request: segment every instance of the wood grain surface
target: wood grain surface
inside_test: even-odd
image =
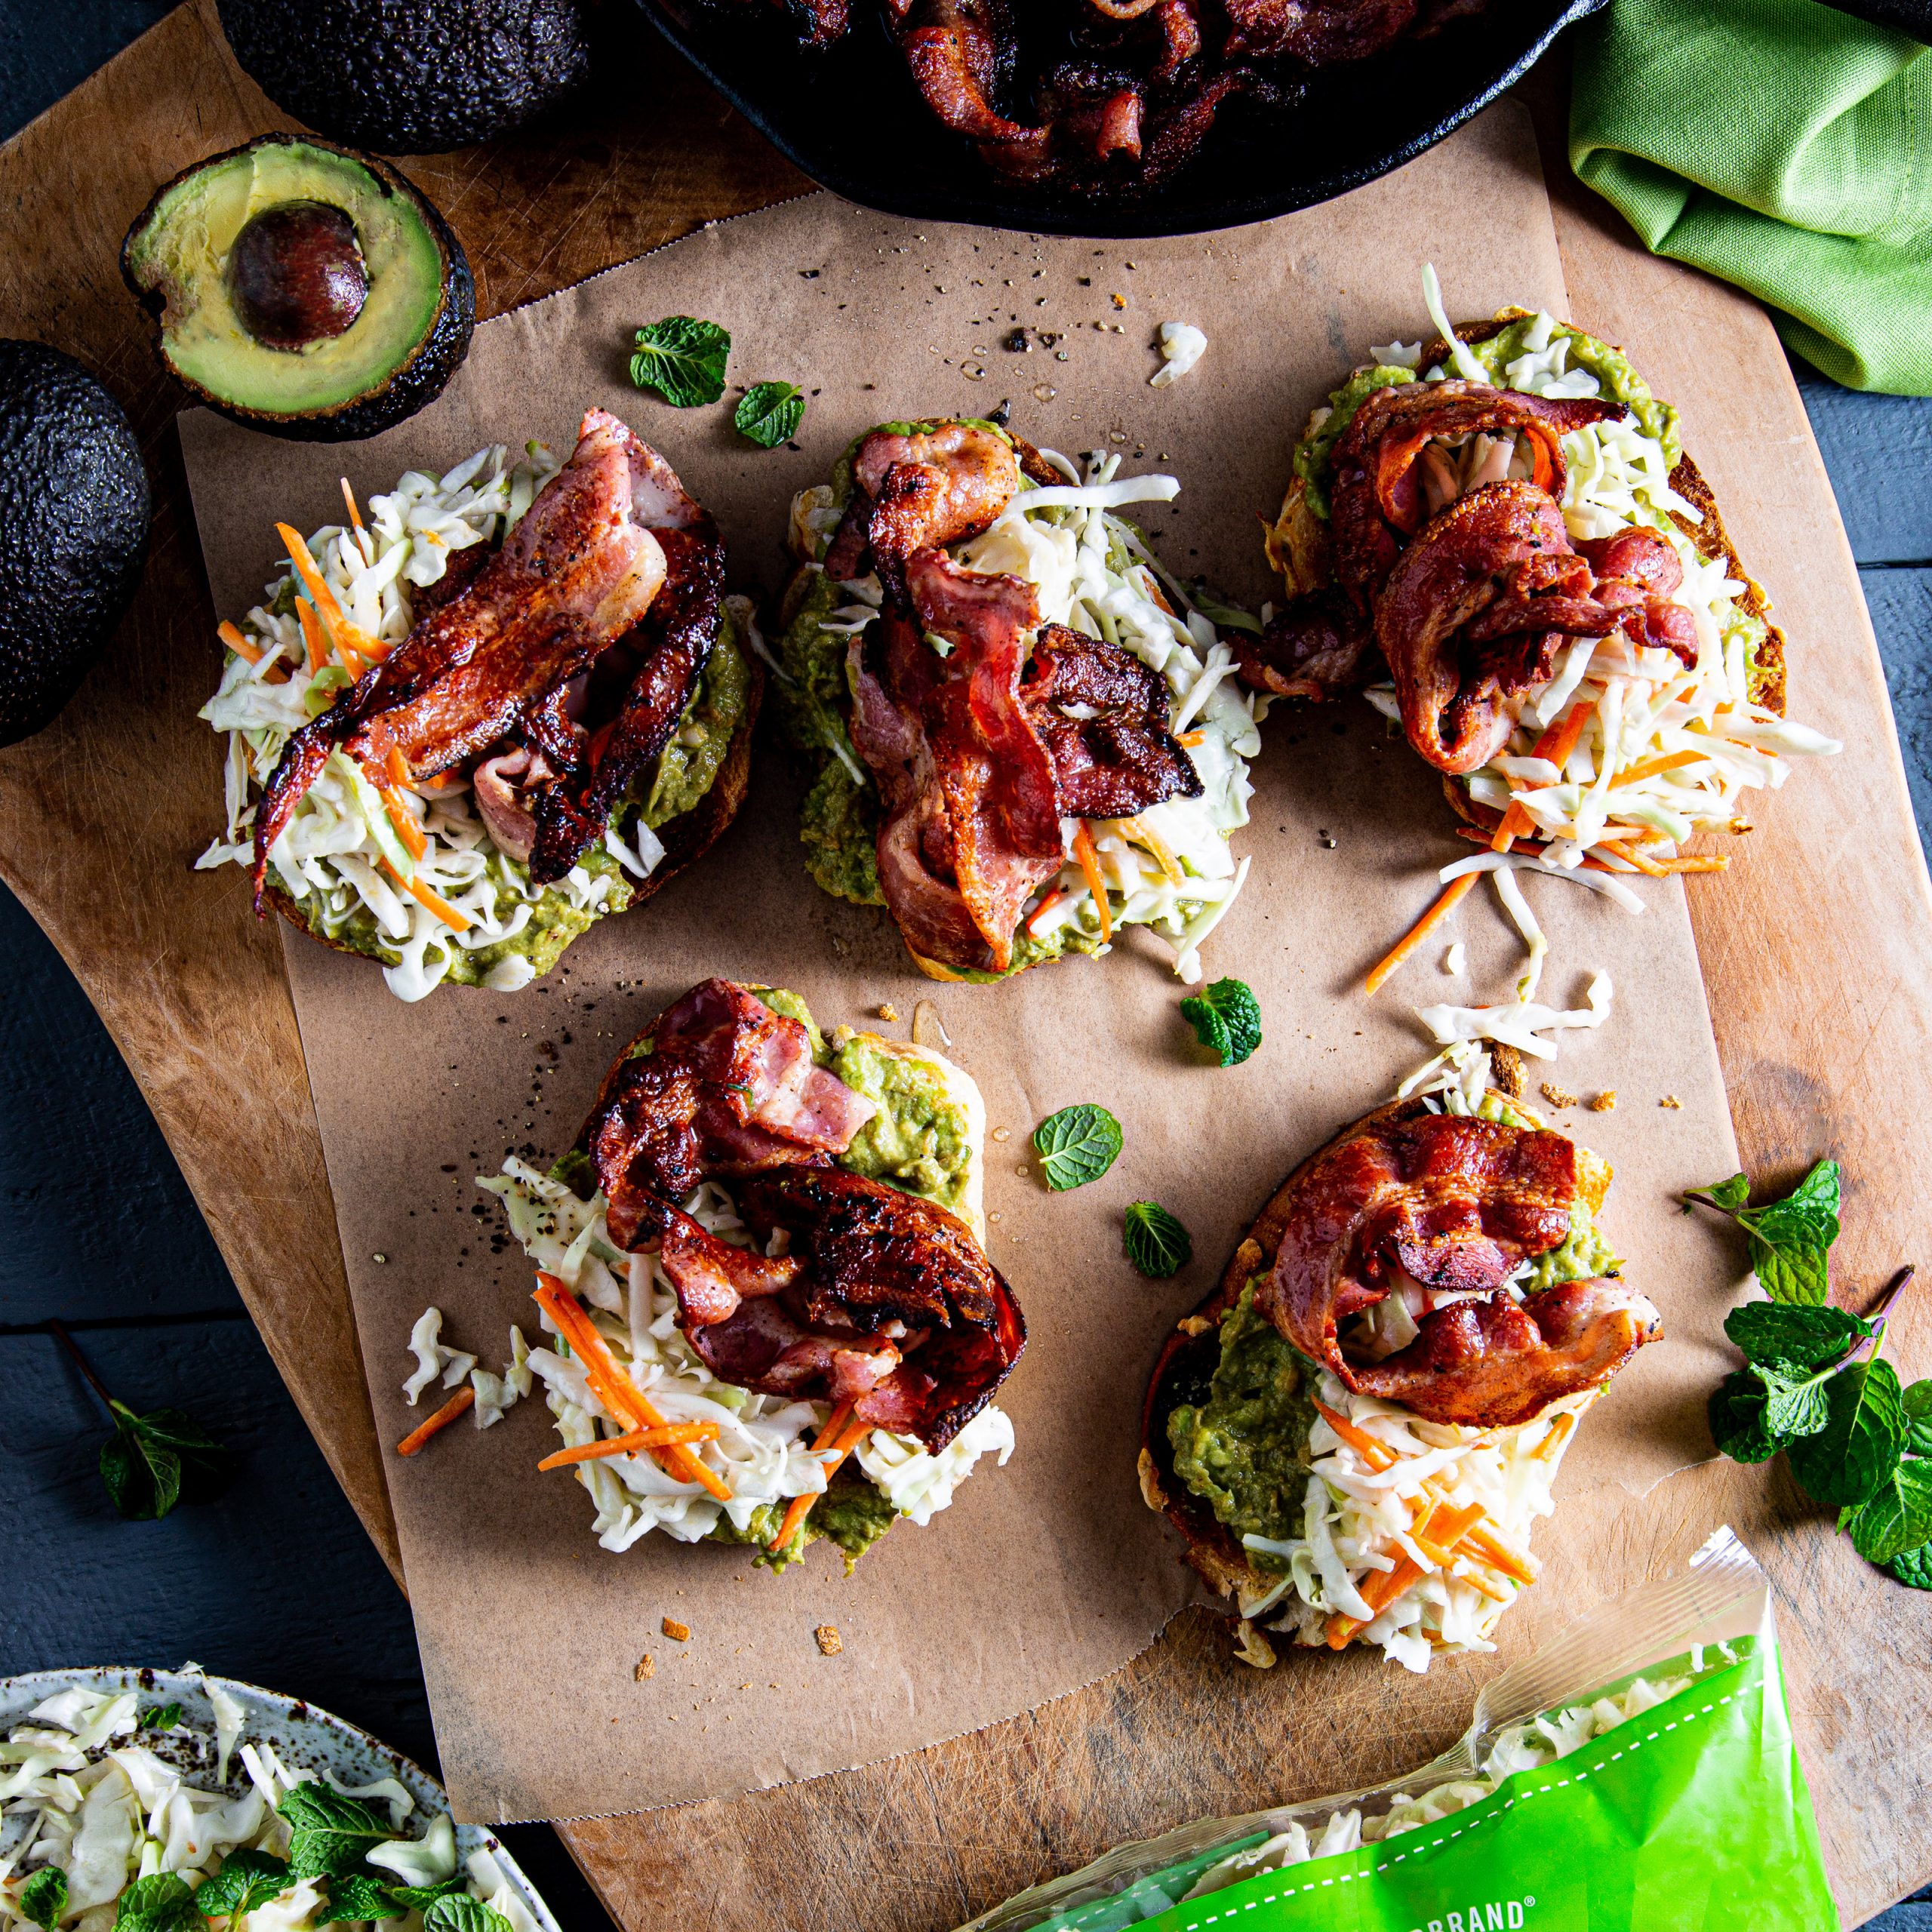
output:
[[[306,1081],[275,945],[249,918],[238,881],[189,872],[219,788],[214,740],[193,721],[217,665],[171,421],[180,398],[156,374],[113,263],[122,232],[155,184],[190,161],[286,122],[232,65],[208,0],[192,0],[0,152],[0,329],[55,342],[100,371],[130,408],[157,480],[154,554],[140,602],[62,721],[0,757],[0,869],[86,986],[153,1107],[275,1359],[345,1489],[393,1567],[395,1543],[359,1371]],[[1760,312],[1727,289],[1641,254],[1580,191],[1557,189],[1557,223],[1577,320],[1619,341],[1685,412],[1689,438],[1792,638],[1795,709],[1849,746],[1766,804],[1730,875],[1700,885],[1692,906],[1740,1145],[1755,1175],[1784,1180],[1826,1150],[1844,1161],[1849,1189],[1838,1291],[1856,1306],[1923,1241],[1932,1128],[1918,1098],[1932,1065],[1932,903],[1858,577],[1785,358]],[[1291,1727],[1277,1682],[1230,1662],[1214,1621],[1192,1612],[1126,1671],[1020,1720],[883,1764],[737,1801],[561,1828],[621,1922],[934,1932],[1126,1836],[1392,1774],[1447,1741],[1404,1724],[1396,1700],[1327,1709],[1319,1726]],[[1716,1521],[1728,1519],[1760,1553],[1777,1584],[1799,1733],[1842,1912],[1854,1924],[1924,1878],[1923,1734],[1932,1711],[1924,1601],[1867,1570],[1777,1470],[1710,1463],[1605,1512],[1593,1584],[1681,1561]],[[636,27],[613,20],[606,58],[626,79],[503,143],[408,167],[463,235],[478,271],[480,312],[497,312],[720,217],[793,192],[798,178]],[[1920,1301],[1897,1326],[1902,1367],[1932,1362],[1932,1316]]]

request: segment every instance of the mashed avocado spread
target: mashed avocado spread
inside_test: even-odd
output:
[[[721,618],[718,638],[671,740],[646,778],[641,778],[617,814],[622,820],[636,814],[654,832],[697,806],[714,783],[747,706],[750,672],[728,613]],[[594,909],[580,907],[555,887],[543,889],[529,904],[529,917],[515,932],[497,942],[471,949],[454,945],[445,978],[450,984],[478,985],[506,958],[527,957],[537,977],[548,973],[568,946],[601,917],[625,909],[635,897],[633,879],[601,841],[586,850],[577,864],[592,880],[610,878],[610,888]],[[313,897],[297,903],[311,929],[330,941],[392,966],[401,958],[370,909],[358,900],[339,918],[325,915]],[[486,872],[502,903],[524,903],[531,888],[526,866],[492,848]]]
[[[1180,1404],[1168,1416],[1168,1435],[1177,1475],[1238,1537],[1249,1534],[1282,1542],[1300,1534],[1308,1475],[1308,1438],[1316,1416],[1312,1398],[1315,1371],[1254,1307],[1258,1275],[1246,1282],[1236,1303],[1223,1313],[1220,1324],[1220,1355],[1204,1403]],[[1282,1574],[1286,1564],[1268,1552],[1250,1552],[1249,1559],[1258,1570]]]
[[[1668,466],[1674,468],[1683,453],[1681,432],[1675,408],[1657,399],[1623,352],[1567,325],[1556,322],[1550,328],[1550,340],[1562,338],[1569,343],[1568,361],[1595,375],[1606,397],[1623,405],[1633,414],[1644,433],[1660,442]],[[1334,446],[1364,401],[1375,389],[1417,380],[1417,371],[1395,365],[1377,365],[1356,370],[1330,398],[1330,413],[1321,425],[1301,438],[1293,460],[1294,472],[1303,481],[1309,509],[1325,521],[1331,512],[1327,481]],[[1524,340],[1537,318],[1527,315],[1515,318],[1487,340],[1464,345],[1497,386],[1507,386],[1508,366],[1525,353]]]

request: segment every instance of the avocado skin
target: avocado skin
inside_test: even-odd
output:
[[[581,0],[219,0],[219,17],[238,63],[279,106],[330,138],[395,155],[438,152],[488,140],[525,122],[588,78],[591,51]]]
[[[401,171],[377,158],[328,141],[275,132],[203,159],[160,186],[129,229],[120,254],[122,278],[152,321],[156,355],[169,375],[203,405],[236,423],[288,439],[313,441],[354,441],[378,434],[413,416],[438,395],[466,358],[475,324],[475,284],[466,252],[439,211]],[[348,156],[412,205],[438,242],[444,266],[442,298],[432,325],[411,357],[380,386],[352,401],[325,411],[283,415],[239,407],[176,371],[168,358],[161,318],[162,298],[143,288],[128,266],[132,245],[172,189],[190,175],[260,146],[297,140]]]
[[[0,746],[15,743],[45,728],[72,696],[131,601],[145,558],[150,514],[149,483],[136,438],[118,401],[91,374],[69,356],[38,343],[0,339]]]

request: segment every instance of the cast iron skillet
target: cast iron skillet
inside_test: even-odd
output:
[[[1060,234],[1124,238],[1193,232],[1244,224],[1321,202],[1387,173],[1440,140],[1527,72],[1564,27],[1601,8],[1606,0],[1493,0],[1486,11],[1423,39],[1401,42],[1370,60],[1323,69],[1307,76],[1299,100],[1272,109],[1237,101],[1225,108],[1198,155],[1167,184],[1135,198],[1095,201],[1023,189],[992,175],[968,146],[930,116],[874,6],[860,5],[854,29],[837,47],[821,52],[800,48],[783,9],[758,0],[638,0],[646,15],[737,108],[803,171],[845,198],[891,214]]]

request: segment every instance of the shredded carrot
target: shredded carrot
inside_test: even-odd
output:
[[[562,1449],[541,1460],[537,1467],[544,1472],[584,1462],[688,1443],[716,1439],[721,1430],[715,1422],[686,1422],[626,1432],[617,1436]]]
[[[328,659],[328,649],[316,611],[307,601],[298,599],[296,606],[311,673],[319,672]]]
[[[406,807],[400,793],[392,784],[383,783],[377,786],[395,832],[415,860],[422,860],[428,851],[428,840]]]
[[[358,537],[366,537],[367,533],[360,515],[354,494],[346,476],[340,479],[343,494],[352,526]]]
[[[1121,835],[1141,844],[1153,856],[1165,876],[1173,883],[1181,883],[1184,875],[1180,862],[1165,841],[1138,816],[1112,822]]]
[[[1666,866],[1644,856],[1632,846],[1622,841],[1604,838],[1598,841],[1598,849],[1607,852],[1627,862],[1641,872],[1651,876],[1660,877],[1669,875]]]
[[[1727,869],[1730,861],[1729,855],[1685,855],[1659,862],[1662,870],[1670,874],[1692,874],[1719,872]]]
[[[1420,1567],[1404,1552],[1390,1571],[1372,1573],[1359,1587],[1361,1595],[1373,1614],[1378,1614],[1423,1574]],[[1330,1620],[1326,1629],[1326,1642],[1331,1649],[1340,1651],[1373,1618],[1364,1620],[1339,1614]]]
[[[472,923],[466,915],[451,906],[420,881],[414,878],[405,879],[386,857],[380,857],[380,863],[389,877],[454,931],[460,933],[468,931]]]
[[[1446,1567],[1452,1560],[1456,1546],[1483,1518],[1484,1513],[1480,1504],[1471,1504],[1461,1509],[1439,1506],[1431,1511],[1429,1516],[1411,1532],[1413,1541],[1438,1564]]]
[[[289,560],[321,615],[333,626],[346,622],[343,612],[321,573],[303,537],[292,526],[278,522],[275,528],[288,548]]]
[[[1534,1559],[1527,1552],[1518,1549],[1486,1524],[1470,1530],[1467,1538],[1489,1561],[1491,1566],[1525,1585],[1534,1583],[1540,1572]]]
[[[433,1437],[473,1407],[476,1398],[474,1386],[466,1383],[438,1409],[398,1443],[396,1453],[402,1457],[411,1457],[420,1451]]]
[[[552,1318],[583,1365],[592,1389],[607,1410],[638,1430],[665,1426],[666,1420],[619,1366],[590,1319],[564,1282],[553,1275],[539,1271],[534,1298]],[[672,1444],[653,1454],[667,1472],[684,1481],[697,1482],[721,1502],[731,1500],[731,1491],[685,1444]]]
[[[1073,852],[1095,900],[1103,943],[1111,942],[1112,921],[1106,888],[1090,830],[1085,820],[1077,820],[1073,839]]]
[[[232,622],[224,620],[217,626],[217,635],[227,648],[252,664],[259,663],[265,654],[263,650],[250,642]]]
[[[1372,968],[1364,983],[1364,993],[1371,996],[1416,950],[1428,935],[1466,894],[1479,875],[1470,872],[1450,881],[1407,935]],[[1531,755],[1548,759],[1561,770],[1580,740],[1591,707],[1580,701],[1539,737]],[[1506,853],[1516,838],[1531,830],[1532,822],[1518,800],[1512,798],[1489,842],[1492,851]]]
[[[1179,735],[1177,741],[1186,748],[1193,748],[1204,741],[1205,732],[1200,730],[1190,730]]]
[[[386,753],[385,766],[392,783],[399,789],[408,787],[410,783],[410,774],[407,762],[398,747],[392,743]]]
[[[1688,749],[1651,758],[1614,775],[1613,783],[1619,786],[1637,782],[1650,777],[1706,760],[1709,755],[1696,749]]]
[[[1032,936],[1038,937],[1038,922],[1057,903],[1066,896],[1060,888],[1055,887],[1047,894],[1033,913],[1025,922],[1026,931]]]
[[[1371,1434],[1318,1400],[1312,1405],[1337,1436],[1356,1450],[1369,1464],[1371,1469],[1378,1472],[1392,1467],[1397,1459],[1394,1451]]]
[[[1561,1448],[1575,1425],[1575,1412],[1566,1412],[1556,1417],[1543,1439],[1532,1453],[1533,1459],[1543,1461],[1549,1461]]]
[[[832,1408],[813,1445],[814,1451],[835,1451],[835,1459],[825,1466],[827,1484],[842,1465],[847,1454],[867,1431],[870,1425],[855,1422],[851,1404],[841,1403]],[[768,1547],[774,1550],[786,1547],[809,1514],[820,1492],[792,1497],[777,1532],[768,1542]]]

